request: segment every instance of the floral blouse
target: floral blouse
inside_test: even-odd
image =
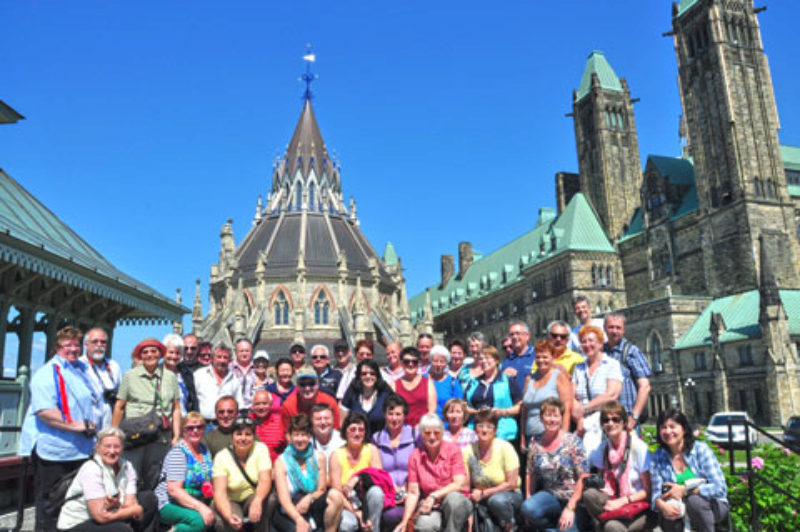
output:
[[[583,446],[581,439],[572,433],[565,433],[559,447],[551,452],[545,451],[541,445],[541,435],[536,436],[529,448],[527,464],[527,474],[534,474],[538,484],[545,490],[550,492],[560,500],[566,500],[571,497],[581,474],[588,471],[588,465],[587,454]]]

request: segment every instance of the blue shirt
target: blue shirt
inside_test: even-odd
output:
[[[698,478],[703,478],[707,481],[699,487],[699,493],[702,497],[727,502],[727,488],[725,478],[718,460],[710,448],[705,442],[695,441],[690,452],[684,454],[685,461]],[[655,509],[655,502],[661,495],[662,487],[665,482],[676,482],[676,473],[673,467],[671,455],[664,449],[659,447],[654,453],[651,465],[652,505]]]
[[[79,361],[72,365],[57,354],[34,374],[30,383],[30,391],[31,403],[27,411],[23,424],[19,450],[20,456],[30,456],[34,446],[38,456],[43,459],[53,461],[72,461],[88,458],[93,450],[94,438],[88,438],[82,433],[68,431],[56,428],[41,420],[35,413],[43,410],[59,409],[59,391],[56,386],[56,374],[54,366],[58,366],[64,381],[70,414],[73,421],[89,420],[95,423],[98,427],[102,425],[103,399],[93,388],[85,364]]]
[[[622,389],[620,394],[619,401],[626,409],[627,413],[631,413],[637,397],[638,392],[637,381],[640,378],[649,378],[652,374],[649,364],[639,348],[624,337],[621,342],[612,348],[606,344],[604,350],[609,356],[620,363],[623,379]],[[628,352],[625,364],[622,364],[622,359],[623,349],[626,344],[629,344]]]
[[[433,380],[437,396],[437,415],[442,418],[442,409],[447,401],[453,398],[463,399],[464,395],[462,387],[458,380],[448,374],[440,381]]]
[[[525,380],[530,375],[532,366],[535,360],[535,352],[533,346],[529,345],[525,351],[520,355],[513,353],[507,355],[501,364],[500,369],[501,372],[508,368],[512,368],[517,371],[516,376],[510,379],[515,389],[515,394],[521,397],[523,395]]]

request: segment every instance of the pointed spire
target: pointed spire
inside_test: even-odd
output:
[[[201,281],[198,277],[196,280],[196,286],[192,311],[192,321],[197,322],[202,321],[202,309],[201,286]]]
[[[388,266],[395,265],[398,261],[398,257],[394,247],[391,241],[387,241],[383,254],[383,262]]]
[[[595,50],[589,54],[578,90],[575,96],[575,101],[580,100],[590,93],[594,83],[595,75],[600,88],[603,89],[623,92],[623,88],[619,78],[614,71],[602,51]]]

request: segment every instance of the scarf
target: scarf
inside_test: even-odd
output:
[[[292,484],[299,491],[307,494],[316,491],[318,485],[319,471],[319,467],[315,457],[313,446],[309,445],[304,452],[299,451],[290,443],[282,455],[286,464],[288,477]],[[300,462],[306,463],[306,469],[305,474],[300,467]]]
[[[629,478],[629,474],[631,466],[631,451],[627,441],[631,438],[627,431],[623,431],[616,447],[609,438],[606,443],[604,471],[603,476],[605,480],[605,484],[602,490],[613,498],[625,497],[631,493],[631,483]],[[624,460],[627,460],[621,472],[620,469]],[[626,451],[628,456],[625,457]]]

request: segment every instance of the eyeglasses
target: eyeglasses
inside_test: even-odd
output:
[[[601,423],[604,424],[612,423],[615,424],[622,422],[622,418],[618,416],[609,416],[611,417],[607,417],[601,418]]]
[[[184,427],[184,432],[201,432],[205,429],[204,425],[188,425]]]
[[[327,360],[329,356],[325,355],[312,355],[311,358],[313,360]]]
[[[220,409],[216,411],[217,416],[218,415],[223,414],[236,414],[238,410],[234,409]]]
[[[419,360],[415,359],[403,359],[402,361],[403,365],[408,366],[418,366],[419,364]]]
[[[188,352],[197,351],[198,349],[198,347],[194,346],[187,346],[183,349]]]
[[[352,433],[365,433],[366,429],[363,425],[351,425],[347,428],[347,432]]]
[[[567,334],[562,334],[552,333],[552,332],[549,334],[551,338],[556,339],[560,339],[565,340],[570,336]]]
[[[375,377],[378,375],[374,372],[369,371],[365,372],[361,372],[361,377],[365,377],[370,376]]]
[[[508,350],[514,349],[513,348],[513,346],[511,345],[503,345],[503,349]]]

